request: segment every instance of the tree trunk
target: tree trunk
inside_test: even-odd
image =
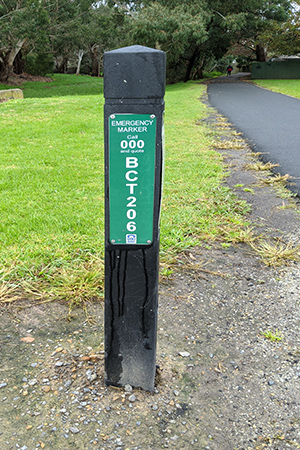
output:
[[[191,73],[194,66],[196,60],[199,55],[199,48],[196,48],[188,62],[188,63],[185,76],[183,81],[185,82],[189,81],[191,77]]]
[[[256,53],[256,58],[258,62],[266,62],[267,60],[267,55],[266,48],[260,44],[257,44],[256,47],[255,51]]]
[[[0,65],[0,82],[4,82],[3,83],[7,82],[8,79],[11,73],[12,68],[11,70],[10,68],[6,62],[6,58],[5,58],[1,60]]]
[[[67,72],[68,61],[68,57],[63,57],[63,59],[61,63],[57,65],[57,72],[59,73],[63,73],[63,74]]]
[[[202,65],[198,67],[193,76],[193,80],[202,79],[203,77],[203,69]]]
[[[16,56],[15,60],[14,61],[14,73],[18,74],[19,75],[23,73],[24,72],[25,64],[24,60],[22,58],[22,51],[20,51]]]
[[[92,76],[99,77],[100,75],[100,63],[99,46],[96,44],[94,44],[91,48],[92,67]]]
[[[13,72],[13,67],[14,61],[17,55],[21,49],[25,41],[25,39],[18,41],[15,47],[11,49],[6,52],[4,52],[4,56],[0,61],[0,81],[3,82],[7,82],[7,81],[9,77]]]
[[[86,52],[82,50],[80,50],[77,52],[78,60],[76,72],[76,75],[79,75],[80,74],[80,70],[81,64],[83,57]]]

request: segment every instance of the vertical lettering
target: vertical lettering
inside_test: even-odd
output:
[[[139,164],[138,163],[138,158],[136,157],[126,157],[126,168],[137,168]]]

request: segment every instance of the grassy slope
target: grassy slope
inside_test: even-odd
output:
[[[269,89],[273,91],[298,98],[300,98],[300,80],[255,80],[254,83],[259,86]]]
[[[0,259],[2,279],[22,286],[26,285],[41,291],[49,290],[60,296],[81,298],[99,293],[103,286],[103,225],[104,221],[103,108],[102,80],[85,77],[55,75],[51,83],[24,83],[24,99],[0,104],[0,156]],[[166,154],[164,195],[161,226],[161,246],[162,260],[167,263],[180,250],[196,244],[199,240],[221,238],[229,241],[236,239],[243,225],[243,215],[246,209],[245,203],[240,202],[221,184],[224,176],[221,157],[211,149],[212,141],[211,131],[196,123],[207,116],[207,111],[199,99],[205,88],[200,83],[170,85],[167,90],[165,123],[166,135]]]

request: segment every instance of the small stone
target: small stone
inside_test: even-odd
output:
[[[0,383],[0,389],[6,387],[7,385],[7,383]]]
[[[72,382],[72,380],[68,380],[64,383],[64,386],[65,388],[69,388],[71,386]]]
[[[130,395],[128,399],[129,399],[130,402],[135,402],[136,401],[136,397],[133,393],[132,395]]]
[[[177,390],[174,390],[173,393],[176,397],[177,396],[181,393]]]
[[[69,431],[74,434],[76,434],[80,432],[80,430],[76,427],[70,427]]]
[[[97,374],[91,371],[93,370],[90,369],[86,371],[86,376],[89,381],[93,381],[97,378]]]
[[[189,357],[190,355],[190,353],[185,351],[183,352],[178,352],[178,354],[182,357]]]
[[[60,367],[64,365],[65,364],[61,361],[57,361],[55,364],[56,367]]]
[[[270,380],[269,382],[268,380],[268,385],[271,386],[275,384],[274,381]]]
[[[33,368],[37,367],[38,364],[36,363],[32,363],[30,366]]]
[[[124,388],[125,392],[132,392],[133,389],[131,385],[127,384]]]

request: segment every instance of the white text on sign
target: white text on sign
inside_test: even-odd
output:
[[[126,197],[128,202],[126,206],[129,208],[126,213],[128,221],[126,227],[129,232],[136,231],[136,222],[133,220],[136,219],[136,204],[136,198],[134,195],[134,191],[138,184],[133,182],[138,181],[138,170],[131,170],[138,168],[138,157],[126,157],[126,169],[130,169],[125,174],[125,179],[131,183],[126,183],[126,186],[129,187],[129,192],[130,196]],[[122,147],[122,142],[129,142],[127,141],[122,141],[121,144]],[[128,141],[131,142],[133,141]]]

